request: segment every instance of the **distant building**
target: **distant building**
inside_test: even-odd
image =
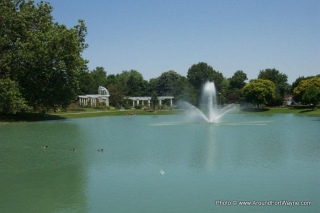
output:
[[[284,105],[295,105],[299,103],[295,102],[292,96],[285,96],[284,101]]]
[[[99,86],[98,90],[98,94],[94,94],[82,95],[78,96],[79,100],[79,104],[83,106],[85,106],[89,105],[93,107],[97,106],[100,103],[105,103],[106,106],[109,106],[109,100],[110,94],[108,90],[105,87]]]
[[[145,101],[147,101],[147,105],[150,106],[151,98],[152,97],[126,97],[123,99],[129,100],[127,99],[132,100],[132,107],[135,107],[135,105],[144,105],[145,103]],[[161,106],[163,101],[166,100],[170,100],[170,106],[172,106],[172,99],[174,99],[174,97],[172,96],[158,96],[157,98],[159,102],[160,107]]]

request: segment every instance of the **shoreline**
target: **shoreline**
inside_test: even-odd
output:
[[[45,121],[52,120],[59,120],[81,118],[99,117],[110,116],[135,116],[166,115],[175,115],[179,114],[183,112],[183,110],[163,110],[149,111],[133,109],[134,110],[94,110],[90,109],[90,110],[83,111],[79,112],[79,111],[72,112],[72,111],[53,113],[18,113],[14,115],[0,115],[0,124],[27,122]],[[258,109],[245,111],[246,110],[239,110],[235,112],[230,112],[233,114],[255,114],[259,115],[270,114],[292,114],[307,115],[320,116],[320,109],[310,110],[312,109],[301,109],[279,108],[263,108],[265,109],[256,110]]]

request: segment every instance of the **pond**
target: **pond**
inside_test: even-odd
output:
[[[320,117],[288,114],[263,115],[243,114],[226,114],[218,124],[188,122],[183,115],[163,116],[133,116],[74,119],[59,121],[8,124],[0,125],[0,212],[272,212],[318,212],[320,204]],[[253,205],[245,207],[243,201],[251,201]],[[308,201],[303,203],[292,203],[288,201]]]

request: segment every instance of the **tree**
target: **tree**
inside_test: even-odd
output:
[[[320,93],[320,89],[316,86],[314,85],[316,84],[313,84],[309,86],[306,90],[302,97],[303,102],[308,104],[312,104],[315,107],[319,101]]]
[[[268,80],[260,79],[256,79],[245,85],[242,91],[244,96],[248,102],[254,103],[256,104],[258,108],[260,108],[260,104],[266,104],[271,101],[275,98],[276,88],[275,84],[272,81]]]
[[[157,104],[158,100],[158,96],[157,96],[156,92],[153,92],[151,95],[151,101],[150,99],[152,109],[155,110],[155,108]]]
[[[246,85],[245,81],[248,80],[246,73],[245,73],[241,70],[239,70],[235,72],[233,76],[229,79],[229,83],[230,89],[236,89],[240,90],[241,89]]]
[[[119,108],[121,106],[125,105],[124,98],[126,96],[145,96],[149,94],[148,91],[148,82],[144,80],[142,74],[135,70],[132,70],[128,71],[124,71],[120,74],[114,75],[109,75],[106,79],[106,84],[109,91],[111,95],[110,98],[110,104],[115,106]]]
[[[174,97],[176,101],[186,101],[194,105],[198,104],[197,99],[197,95],[196,91],[192,85],[190,83],[186,77],[183,76],[177,80],[174,84],[174,88],[175,94],[174,92]]]
[[[282,97],[289,91],[289,85],[287,81],[287,75],[279,72],[279,71],[273,68],[274,69],[269,69],[261,70],[258,76],[258,79],[264,79],[272,81],[276,86],[276,95],[278,95]]]
[[[182,76],[179,74],[172,70],[171,70],[161,74],[161,76],[157,78],[155,85],[155,90],[158,95],[163,96],[167,95],[171,95],[175,96],[177,92],[176,90],[175,92],[175,88],[178,81]]]
[[[107,73],[104,68],[105,67],[101,67],[97,66],[91,73],[91,75],[94,81],[93,86],[93,88],[91,90],[91,94],[96,94],[99,86],[104,86],[105,88],[107,81]]]
[[[235,72],[232,77],[228,79],[229,81],[229,87],[226,96],[227,101],[233,103],[240,103],[240,102],[242,98],[242,94],[241,89],[246,85],[247,75],[241,70],[239,70]]]
[[[176,102],[181,101],[185,101],[192,102],[194,105],[196,96],[195,91],[193,87],[190,83],[187,78],[183,76],[172,70],[163,73],[157,78],[150,79],[149,84],[149,90],[148,88],[149,94],[152,94],[152,92],[156,92],[158,96],[174,96],[175,103]]]
[[[197,99],[199,100],[201,94],[202,88],[202,87],[207,81],[214,82],[217,92],[222,92],[223,88],[223,81],[225,80],[223,76],[220,72],[213,70],[213,68],[207,64],[203,62],[201,62],[193,65],[189,68],[188,72],[187,77],[192,86],[194,87],[197,92]]]
[[[297,87],[296,86],[293,92],[293,96],[294,100],[298,102],[302,102],[306,104],[314,102],[313,101],[313,97],[316,92],[320,90],[320,77],[314,77],[303,80],[302,79]],[[307,95],[304,94],[308,91]],[[318,89],[316,89],[312,87],[316,87]],[[318,95],[318,101],[319,99],[319,93]],[[310,87],[312,88],[309,88]]]
[[[189,69],[187,75],[187,77],[190,83],[194,86],[196,90],[201,91],[203,85],[208,81],[214,81],[215,84],[218,90],[220,90],[220,86],[222,81],[223,81],[223,76],[220,72],[213,70],[213,68],[207,64],[203,62],[201,62],[197,64],[193,64]]]
[[[129,106],[125,106],[127,102],[124,101],[124,97],[127,95],[128,91],[127,84],[122,77],[121,74],[116,74],[118,75],[110,74],[112,75],[108,75],[106,82],[107,82],[107,88],[110,93],[111,94],[109,99],[110,103],[110,105],[117,107],[115,108],[121,108],[123,105],[125,108],[129,108]]]
[[[128,71],[124,71],[121,73],[121,77],[126,84],[128,89],[128,91],[126,95],[131,96],[141,96],[146,95],[147,85],[147,81],[144,80],[142,74],[135,70],[132,70]]]
[[[303,77],[305,76],[300,77],[300,76],[293,82],[290,89],[291,93],[293,93],[294,89],[299,85],[302,80],[305,80],[316,77],[320,77],[320,74],[315,76],[311,76]]]
[[[120,84],[116,84],[117,83],[113,84],[109,84],[108,86],[108,90],[110,93],[111,94],[109,98],[110,104],[111,105],[116,107],[117,108],[121,108],[121,106],[123,106],[125,102],[124,103],[125,91],[126,93],[125,87],[124,87]]]
[[[87,32],[86,27],[83,20],[79,20],[79,23],[73,28],[69,29],[64,25],[53,22],[53,18],[51,14],[52,8],[49,3],[40,2],[35,6],[34,1],[14,0],[2,0],[0,4],[0,18],[1,22],[0,29],[0,77],[4,78],[8,77],[18,83],[22,94],[29,104],[35,108],[42,106],[48,108],[65,107],[75,100],[79,89],[78,80],[79,70],[85,70],[87,61],[82,58],[81,53],[87,46],[84,39]]]
[[[242,98],[242,93],[240,89],[234,88],[236,89],[229,89],[227,94],[226,97],[226,98],[229,103],[240,103]]]
[[[307,79],[307,78],[303,76],[301,78],[300,76],[292,83],[291,87],[291,91],[290,89],[291,93],[293,93],[293,90],[298,86],[301,81]]]
[[[7,114],[15,114],[15,113],[20,111],[26,107],[24,98],[22,96],[19,90],[19,87],[17,83],[7,78],[5,79],[0,79],[0,113]]]
[[[96,87],[95,80],[93,77],[91,72],[87,71],[80,71],[79,74],[79,90],[78,94],[82,95],[87,94],[93,94],[97,92],[98,87]]]

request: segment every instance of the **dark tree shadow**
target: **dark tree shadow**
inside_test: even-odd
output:
[[[17,113],[15,114],[0,114],[0,122],[31,122],[40,121],[55,120],[59,120],[66,119],[57,115],[54,115],[42,113]]]
[[[271,109],[265,108],[259,108],[261,109],[255,108],[244,108],[240,110],[243,110],[241,111],[250,112],[265,112],[270,110]]]
[[[312,109],[304,109],[306,110],[302,110],[298,113],[305,113],[315,111]]]

